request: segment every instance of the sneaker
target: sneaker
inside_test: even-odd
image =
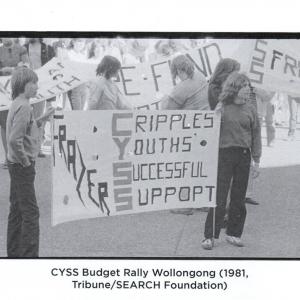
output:
[[[232,245],[239,247],[244,247],[244,245],[240,238],[239,237],[229,236],[227,234],[226,239],[226,241]]]
[[[212,250],[213,248],[213,243],[212,239],[208,238],[209,239],[204,239],[201,244],[203,249],[208,250]]]
[[[255,200],[249,197],[246,197],[245,199],[245,203],[255,205],[260,205],[258,204],[260,203]]]

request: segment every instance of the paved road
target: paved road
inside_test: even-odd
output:
[[[38,159],[37,164],[37,171],[36,188],[41,216],[40,220],[41,232],[40,255],[46,257],[168,257],[300,257],[300,187],[299,183],[300,175],[300,142],[287,143],[279,139],[277,145],[274,149],[263,148],[268,154],[268,161],[255,185],[256,197],[260,204],[259,206],[247,206],[248,212],[243,239],[246,246],[242,248],[236,248],[227,244],[223,233],[212,251],[206,251],[201,248],[201,243],[206,213],[197,211],[190,216],[172,214],[168,211],[163,211],[132,215],[84,220],[71,222],[51,227],[50,222],[51,211],[50,174],[51,165],[50,158]],[[0,257],[6,256],[5,248],[8,207],[9,181],[8,171],[0,169]],[[277,167],[272,166],[278,162]]]

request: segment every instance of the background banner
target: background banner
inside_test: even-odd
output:
[[[46,64],[40,69],[36,70],[39,80],[38,84],[39,88],[36,98],[31,99],[31,103],[35,103],[47,99],[51,98],[68,91],[90,80],[94,79],[96,66],[88,64],[76,62],[69,60],[60,61],[56,58],[54,58]],[[0,77],[0,110],[7,110],[9,106],[11,89],[10,82],[10,76],[3,77]]]
[[[247,74],[254,86],[267,90],[284,92],[295,95],[299,95],[300,80],[299,56],[292,46],[290,40],[261,40],[215,39],[204,46],[185,53],[199,71],[209,80],[218,62],[223,58],[232,58],[241,63],[241,70]],[[138,109],[158,109],[158,104],[162,97],[169,92],[176,84],[171,75],[170,68],[172,57],[133,65],[123,65],[119,76],[116,80],[121,91],[131,104]],[[56,57],[37,71],[39,78],[39,90],[36,98],[32,99],[32,103],[47,99],[68,91],[79,85],[96,79],[96,63],[80,62],[68,60],[60,61]],[[10,77],[0,77],[0,110],[8,110],[10,95]]]
[[[254,86],[262,88],[266,90],[282,92],[295,96],[300,96],[300,58],[298,50],[299,48],[299,41],[295,40],[281,39],[276,40],[274,39],[257,39],[255,42],[251,56],[250,65],[247,67],[246,71]]]
[[[213,112],[208,111],[135,111],[82,111],[66,112],[62,115],[56,115],[54,125],[53,170],[53,207],[52,221],[53,225],[68,221],[94,217],[101,217],[137,213],[175,208],[204,207],[215,207],[220,117]]]

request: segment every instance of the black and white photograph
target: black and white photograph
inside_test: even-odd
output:
[[[0,43],[0,124],[1,128],[0,151],[0,258],[19,258],[259,258],[300,259],[299,181],[300,171],[300,34],[243,34],[167,33],[69,33],[17,33],[1,32]]]

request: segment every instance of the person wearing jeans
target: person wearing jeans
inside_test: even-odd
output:
[[[7,253],[8,257],[37,257],[39,254],[39,211],[35,194],[34,182],[35,176],[35,160],[38,154],[42,137],[42,130],[44,122],[49,118],[55,109],[50,108],[38,119],[34,119],[33,112],[29,100],[36,95],[38,87],[37,84],[38,78],[35,72],[27,68],[23,67],[14,71],[11,80],[12,98],[13,100],[8,113],[6,128],[7,141],[8,145],[8,165],[10,177],[10,207],[8,219],[7,238]]]
[[[25,167],[17,163],[10,163],[8,164],[11,181],[10,190],[10,211],[8,221],[7,244],[7,251],[8,257],[38,257],[39,249],[39,210],[36,199],[34,187],[35,171],[35,163],[31,162],[29,166]]]
[[[227,236],[241,237],[246,217],[246,211],[245,204],[243,200],[245,196],[245,192],[247,188],[251,158],[251,154],[249,148],[237,147],[229,147],[227,148],[220,148],[219,153],[217,196],[217,201],[215,229],[215,234],[213,234],[213,209],[210,209],[206,220],[204,237],[209,238],[213,238],[211,237],[219,238],[221,228],[222,228],[224,217],[226,210],[226,200],[230,186],[231,178],[233,178],[230,195],[229,214],[227,224]]]
[[[248,78],[244,75],[234,71],[227,79],[224,84],[220,98],[219,110],[217,107],[217,112],[221,112],[221,122],[219,148],[219,155],[216,198],[215,221],[213,217],[214,209],[210,208],[205,224],[204,239],[201,246],[206,250],[211,250],[213,247],[213,238],[219,238],[220,231],[222,227],[226,210],[226,202],[229,189],[231,184],[230,199],[227,228],[227,235],[226,240],[231,244],[242,248],[243,244],[241,238],[243,231],[246,215],[245,197],[248,183],[251,159],[252,158],[254,162],[254,170],[258,173],[259,164],[261,153],[261,132],[257,109],[248,101],[252,93]]]

